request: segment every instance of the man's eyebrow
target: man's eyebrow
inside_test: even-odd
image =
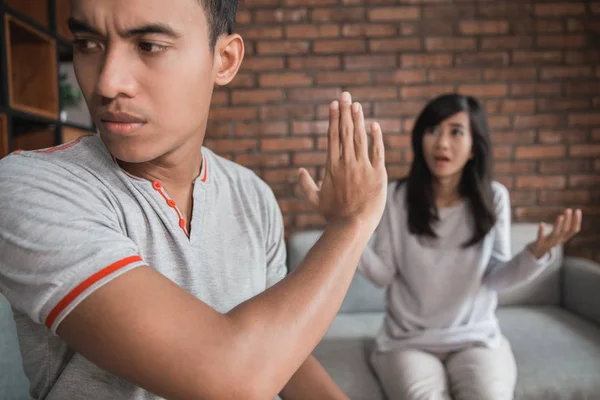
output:
[[[127,30],[122,36],[125,37],[139,36],[146,34],[157,34],[177,38],[181,36],[181,35],[168,25],[160,23],[151,23]],[[89,33],[101,36],[100,32],[87,24],[72,17],[70,17],[68,21],[69,28],[73,34],[78,33]]]

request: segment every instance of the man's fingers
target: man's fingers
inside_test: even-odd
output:
[[[299,181],[298,181],[303,197],[314,206],[318,208],[319,202],[319,189],[310,175],[305,169],[300,169],[299,172]]]
[[[580,231],[581,227],[582,213],[580,209],[577,209],[573,214],[573,216],[570,224],[567,229],[568,229],[567,236],[565,240],[568,240]]]
[[[538,227],[538,231],[537,238],[538,241],[543,240],[545,235],[544,232],[545,231],[544,227],[544,223],[540,223]]]
[[[376,122],[372,122],[370,126],[370,131],[372,138],[371,163],[373,167],[385,167],[385,152],[383,140],[383,136],[380,125]]]
[[[366,161],[368,158],[368,140],[365,128],[364,114],[361,103],[355,102],[352,106],[352,113],[354,128],[354,144],[356,156],[357,159]]]
[[[355,159],[354,142],[354,126],[352,118],[351,105],[352,100],[350,95],[347,91],[341,94],[340,108],[341,112],[340,123],[340,134],[342,146],[342,155],[341,155],[345,162],[349,162]]]
[[[561,241],[565,241],[570,234],[571,224],[572,226],[573,214],[573,210],[571,209],[567,209],[564,213],[564,221],[560,239]]]
[[[337,163],[341,156],[340,151],[340,134],[339,130],[340,120],[340,106],[338,101],[334,101],[330,104],[329,117],[328,144],[328,158],[329,164]]]

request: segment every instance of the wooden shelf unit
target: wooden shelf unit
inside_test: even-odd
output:
[[[93,126],[78,126],[72,122],[61,120],[61,112],[64,108],[60,99],[59,64],[72,60],[72,39],[67,22],[70,12],[70,0],[0,0],[0,33],[3,37],[0,43],[0,67],[2,83],[0,94],[0,158],[16,150],[34,150],[54,146],[75,139],[79,136],[93,132]]]

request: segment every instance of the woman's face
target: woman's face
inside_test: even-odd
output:
[[[464,167],[469,160],[473,157],[472,148],[473,141],[468,113],[463,111],[453,115],[442,121],[437,126],[428,128],[423,135],[422,142],[423,154],[428,167],[434,177],[438,179],[450,178],[461,174]]]

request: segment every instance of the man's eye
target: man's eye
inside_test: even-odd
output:
[[[73,43],[75,49],[84,51],[88,50],[92,50],[100,47],[100,43],[96,41],[87,39],[75,39]]]
[[[167,46],[155,44],[156,43],[144,42],[140,42],[138,45],[139,49],[144,52],[151,53],[157,53],[163,51],[167,49]]]

